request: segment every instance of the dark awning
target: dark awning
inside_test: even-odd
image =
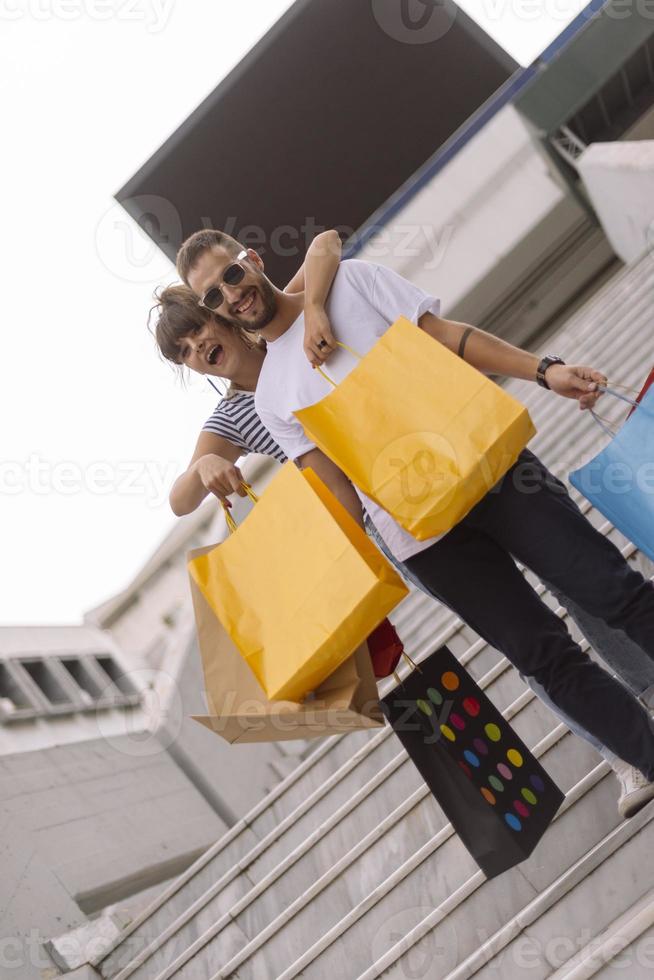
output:
[[[115,196],[172,259],[182,239],[202,226],[221,227],[260,251],[273,282],[287,281],[316,231],[329,226],[356,230],[519,66],[448,0],[298,0],[246,57]],[[207,58],[220,47],[220,38],[198,38],[198,58]]]

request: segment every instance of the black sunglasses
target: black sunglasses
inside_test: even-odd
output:
[[[243,280],[246,272],[239,260],[247,258],[247,250],[242,250],[237,257],[237,261],[227,266],[222,273],[222,282],[230,286],[235,286]],[[216,284],[208,289],[202,298],[198,301],[200,306],[214,312],[222,305],[224,298],[221,288]]]

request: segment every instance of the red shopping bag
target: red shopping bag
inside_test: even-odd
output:
[[[654,367],[648,377],[642,389],[637,397],[636,401],[640,403],[642,399],[648,390],[654,382]],[[635,406],[631,408],[631,409],[627,418],[629,418],[635,409]]]
[[[404,650],[404,646],[395,629],[388,619],[384,619],[368,638],[367,642],[374,672],[376,678],[383,678],[391,675],[394,671]]]

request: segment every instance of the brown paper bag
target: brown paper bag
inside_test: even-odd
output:
[[[385,720],[379,704],[377,687],[368,650],[365,643],[320,685],[312,695],[300,702],[268,700],[261,686],[210,607],[193,578],[189,576],[205,682],[206,697],[209,714],[191,717],[231,743],[264,742],[311,738],[363,729],[383,727]],[[211,547],[193,550],[188,556],[189,560],[209,551]]]

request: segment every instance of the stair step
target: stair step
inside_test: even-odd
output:
[[[396,754],[399,747],[391,729],[375,733],[352,733],[366,736],[357,753],[347,753],[345,743],[354,736],[338,736],[339,756],[324,750],[314,753],[320,757],[317,764],[322,767],[326,759],[345,758],[341,768],[331,775],[331,786],[324,776],[314,793],[320,799],[312,804],[312,796],[303,798],[299,811],[284,814],[283,808],[276,823],[271,821],[272,806],[260,807],[260,815],[253,816],[251,825],[235,835],[235,827],[225,836],[230,839],[227,849],[220,843],[196,864],[197,870],[166,903],[160,904],[101,964],[102,976],[124,980],[131,976],[135,980],[175,958],[185,945],[184,934],[195,938],[204,932],[207,922],[215,922],[225,909],[224,889],[232,887],[232,882],[240,875],[241,887],[227,894],[242,897],[293,850],[293,840],[306,840],[316,823],[315,806],[320,808],[319,818],[323,822],[363,785],[375,778]],[[498,653],[478,639],[461,657],[472,674],[481,674],[479,665],[492,667],[480,680],[499,709],[503,710],[525,742],[533,746],[551,730],[552,713],[526,689],[516,672]],[[394,798],[380,796],[366,804],[385,814],[393,809]],[[291,804],[300,780],[289,779],[289,792],[276,794],[276,804]],[[415,785],[419,778],[412,764],[403,770],[410,773],[408,785]],[[244,846],[249,832],[255,832],[248,849]],[[263,832],[267,825],[272,827],[267,841]],[[344,846],[342,838],[337,846]]]
[[[465,980],[473,976],[478,980],[490,980],[499,976],[520,976],[522,970],[535,980],[580,980],[584,976],[593,976],[611,950],[609,944],[595,963],[583,955],[576,961],[578,951],[597,947],[597,938],[615,922],[636,899],[649,895],[649,917],[642,928],[651,928],[654,914],[652,903],[654,868],[651,861],[652,823],[654,819],[654,803],[630,820],[621,822],[578,861],[571,864],[548,889],[543,889],[532,904],[524,909],[519,917],[507,920],[503,928],[456,970],[447,976],[447,980]],[[622,976],[634,977],[631,967],[620,972]],[[654,943],[648,951],[654,960]]]
[[[385,944],[392,945],[392,933],[397,931],[397,915],[413,919],[413,926],[424,918],[426,905],[430,911],[445,902],[474,879],[478,887],[486,882],[483,875],[449,825],[440,830],[432,817],[439,809],[430,796],[412,809],[380,839],[376,841],[341,874],[326,884],[307,906],[301,903],[294,918],[284,924],[244,961],[245,951],[222,967],[225,977],[231,972],[241,980],[253,980],[268,963],[271,975],[287,980],[293,976],[339,976],[356,977],[371,964],[373,944],[378,957]],[[587,777],[589,759],[582,752],[571,765],[570,738],[566,736],[546,753],[543,760],[548,772],[557,767],[583,782]],[[529,861],[542,861],[544,847],[550,848],[557,821]],[[522,876],[518,880],[531,898],[535,890]],[[581,843],[577,837],[571,844],[576,858]]]
[[[651,890],[618,917],[603,931],[594,937],[551,975],[550,980],[584,980],[591,977],[624,976],[650,978],[654,972],[654,890]],[[574,948],[575,944],[570,942],[570,947]]]
[[[303,949],[319,940],[327,927],[339,924],[347,910],[368,900],[386,886],[389,876],[416,859],[416,854],[442,847],[439,866],[477,870],[474,863],[444,820],[442,813],[424,786],[412,797],[402,796],[403,803],[348,854],[335,863],[322,864],[318,869],[307,864],[309,875],[303,892],[301,878],[293,889],[287,875],[277,880],[271,890],[253,903],[248,902],[243,909],[233,908],[227,921],[234,921],[252,938],[252,956],[243,963],[244,951],[237,956],[239,978],[256,976],[259,970],[277,968],[275,949],[282,958],[280,968],[284,969],[294,957],[289,952],[296,952],[295,943]],[[162,980],[170,976],[190,979],[201,963],[217,970],[225,965],[221,935],[222,924],[216,920],[215,927],[174,963],[168,959],[169,969],[160,973],[151,971],[144,975]],[[547,767],[556,762],[556,749],[562,736],[569,742],[563,726],[559,726],[558,738],[546,760]],[[589,758],[578,757],[575,779],[589,769]],[[573,771],[569,760],[560,766],[569,773]],[[454,860],[448,856],[450,852],[457,854]],[[588,749],[593,762],[596,756]]]
[[[359,760],[351,756],[332,777],[333,785],[325,782],[316,792],[319,798],[313,805],[311,797],[301,804],[300,810],[285,816],[271,832],[273,840],[259,839],[249,853],[239,857],[229,872],[221,874],[216,862],[207,862],[192,879],[195,895],[202,884],[210,883],[206,890],[182,907],[179,895],[166,906],[155,911],[130,942],[124,941],[125,951],[115,950],[102,964],[103,975],[123,979],[131,975],[136,980],[146,968],[150,975],[155,967],[168,961],[172,949],[179,951],[184,935],[189,934],[195,938],[225,910],[223,892],[237,875],[241,877],[243,893],[259,882],[276,867],[281,867],[298,842],[305,841],[357,793],[366,793],[363,802],[358,808],[356,820],[348,826],[346,821],[338,824],[330,837],[332,850],[329,862],[336,860],[361,832],[361,820],[366,826],[367,813],[387,813],[394,809],[397,794],[405,794],[422,783],[415,767],[407,761],[399,742],[389,728],[372,736],[359,751]],[[543,727],[551,728],[552,714],[527,691],[515,671],[494,651],[495,666],[482,681],[500,709],[506,700],[520,706],[519,719],[528,743],[535,744]],[[395,782],[388,788],[383,785],[383,772],[394,760],[390,774]],[[372,793],[364,788],[381,779],[381,783]],[[396,776],[392,773],[399,763],[403,771]],[[223,861],[223,853],[219,850],[216,861]],[[218,867],[215,876],[211,879],[212,866]],[[534,717],[531,726],[526,718],[530,713]],[[175,909],[186,909],[181,915]]]

